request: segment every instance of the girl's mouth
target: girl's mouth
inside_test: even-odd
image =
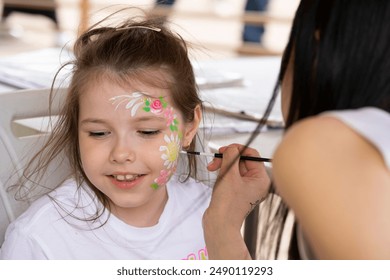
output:
[[[143,175],[126,174],[119,174],[117,175],[111,175],[112,177],[118,181],[123,182],[129,182],[133,181]]]
[[[136,186],[141,182],[142,178],[144,178],[145,174],[136,174],[138,175],[130,174],[115,174],[110,176],[112,183],[116,186],[121,189],[130,189]]]

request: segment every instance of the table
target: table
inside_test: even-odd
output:
[[[218,109],[216,114],[206,116],[205,127],[210,127],[208,146],[214,153],[219,147],[233,143],[246,144],[257,124],[254,120],[261,118],[267,106],[275,85],[278,74],[280,62],[280,57],[250,57],[238,58],[216,61],[199,62],[194,68],[209,72],[213,69],[222,73],[242,74],[242,83],[234,87],[226,88],[218,88],[201,90],[201,95],[206,104],[211,103],[210,107],[215,107]],[[279,125],[279,129],[269,129],[263,130],[250,146],[258,150],[263,157],[272,157],[274,151],[281,139],[284,130]],[[282,125],[282,115],[280,107],[280,97],[278,97],[270,116],[270,120]]]

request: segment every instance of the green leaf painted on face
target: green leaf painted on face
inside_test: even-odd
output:
[[[164,99],[163,97],[159,97],[160,102],[161,101],[163,109],[164,108],[168,107],[167,106],[167,103]]]
[[[143,110],[146,112],[150,112],[150,107],[143,107]]]
[[[150,186],[155,190],[157,190],[159,187],[160,186],[156,183],[154,183]]]
[[[177,126],[171,124],[170,127],[170,129],[172,132],[177,131],[178,131],[178,130]]]

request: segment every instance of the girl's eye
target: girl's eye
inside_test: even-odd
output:
[[[111,133],[107,131],[98,131],[94,132],[96,131],[92,132],[93,131],[89,132],[89,136],[97,138],[99,138],[107,136]]]
[[[158,135],[160,132],[160,130],[140,130],[137,132],[143,136],[151,136]]]

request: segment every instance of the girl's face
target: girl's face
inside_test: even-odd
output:
[[[113,213],[130,224],[138,226],[147,226],[156,223],[167,199],[166,184],[176,169],[178,156],[182,146],[187,146],[195,135],[200,119],[200,108],[196,109],[195,118],[192,123],[184,123],[181,113],[173,106],[169,90],[156,88],[134,80],[129,87],[125,89],[107,79],[103,79],[86,90],[80,97],[79,124],[79,143],[82,166],[85,173],[92,184],[110,199]],[[156,75],[163,75],[156,71]],[[150,217],[155,215],[155,219]]]

